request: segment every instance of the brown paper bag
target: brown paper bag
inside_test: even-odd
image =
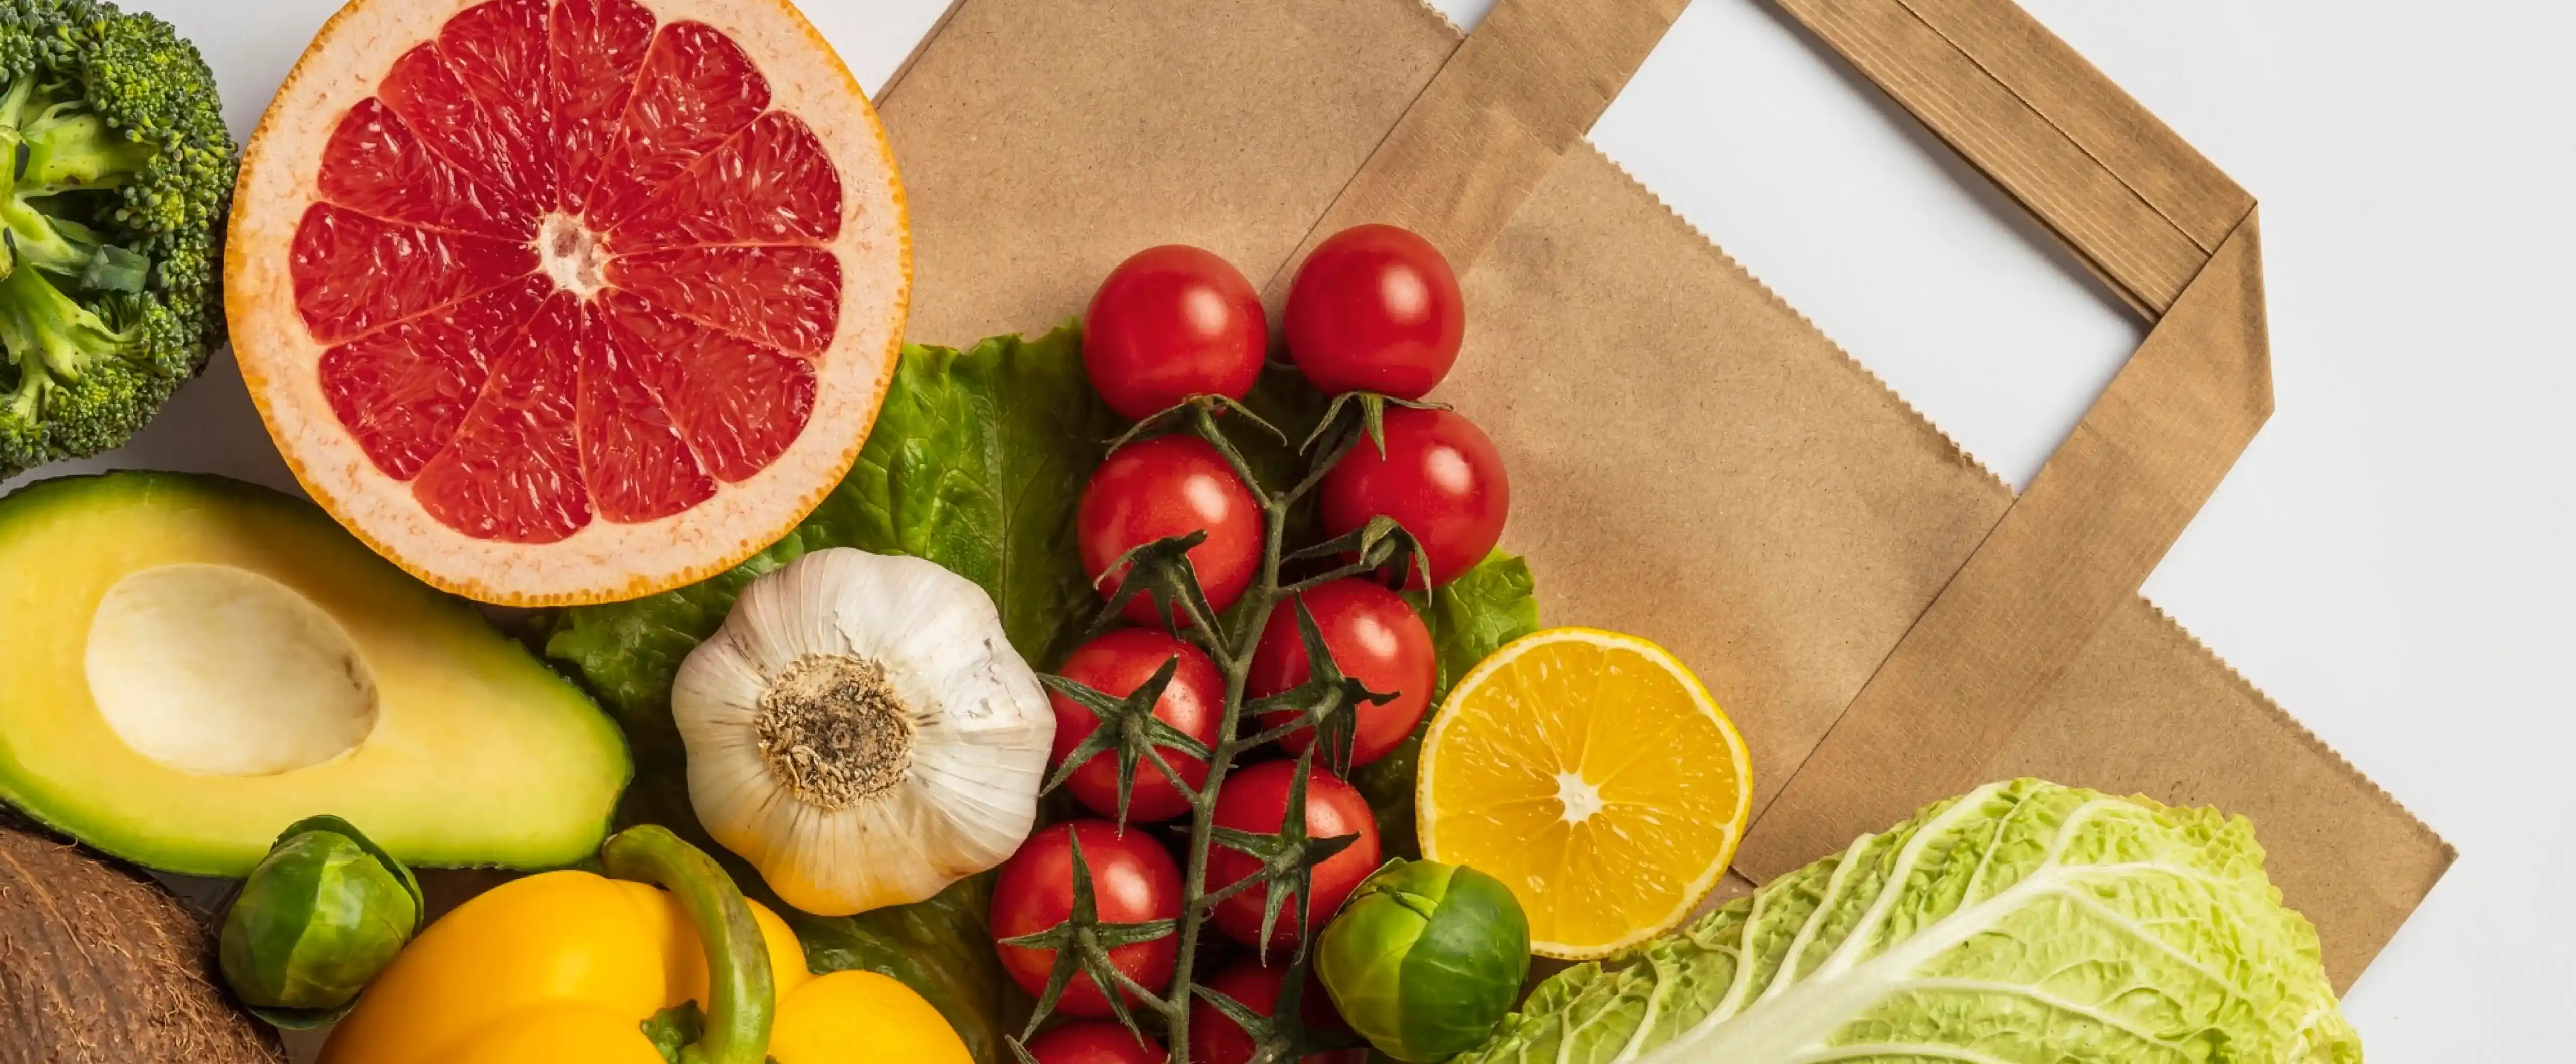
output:
[[[1268,284],[1273,310],[1303,249],[1346,224],[1386,220],[1426,233],[1462,268],[1471,315],[1467,353],[1442,393],[1498,441],[1517,485],[1505,546],[1530,557],[1550,620],[1630,630],[1668,645],[1702,675],[1754,745],[1758,803],[1736,870],[1753,882],[1781,873],[1986,779],[2023,775],[2239,812],[2254,820],[2286,899],[2318,923],[2330,974],[2348,987],[2446,868],[2454,851],[2135,592],[2271,409],[2254,200],[2008,0],[1781,0],[1791,13],[2056,232],[2154,330],[2033,483],[2019,497],[1582,138],[1686,0],[1502,0],[1472,37],[1413,0],[959,0],[881,101],[909,186],[917,257],[913,338],[938,344],[1045,327],[1078,312],[1098,278],[1133,249],[1176,240],[1209,247]]]

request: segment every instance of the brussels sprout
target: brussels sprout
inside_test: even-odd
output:
[[[308,1028],[334,1021],[421,927],[425,914],[420,890],[411,873],[344,819],[319,815],[290,825],[249,877],[230,907],[220,936],[219,965],[228,985],[254,1013],[283,1028]]]
[[[1517,1000],[1531,964],[1529,928],[1525,914],[1504,883],[1475,869],[1426,861],[1394,861],[1364,881],[1322,933],[1316,961],[1324,986],[1345,1020],[1383,1054],[1410,1063],[1438,1061],[1481,1044]]]

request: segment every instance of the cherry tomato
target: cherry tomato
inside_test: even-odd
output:
[[[1390,406],[1384,413],[1384,454],[1364,436],[1327,475],[1320,486],[1320,512],[1327,535],[1338,536],[1359,528],[1378,515],[1391,516],[1421,543],[1434,585],[1446,584],[1483,560],[1498,542],[1509,511],[1509,484],[1500,456],[1483,432],[1455,411]]]
[[[1312,895],[1307,902],[1308,925],[1319,933],[1351,893],[1381,862],[1380,842],[1372,809],[1353,786],[1319,769],[1310,769],[1306,784],[1304,822],[1310,839],[1358,835],[1352,844],[1312,869]],[[1255,833],[1276,833],[1286,822],[1286,800],[1297,767],[1293,761],[1271,761],[1233,770],[1220,787],[1212,822],[1217,826]],[[1215,909],[1210,920],[1239,943],[1259,945],[1267,889],[1255,885],[1224,899]],[[1259,859],[1220,844],[1210,847],[1206,871],[1207,889],[1212,893],[1261,870]],[[1273,927],[1269,945],[1273,951],[1295,948],[1300,936],[1293,893]]]
[[[1353,578],[1328,582],[1300,594],[1335,665],[1373,692],[1395,694],[1390,702],[1357,706],[1350,758],[1353,765],[1366,764],[1385,755],[1409,736],[1425,715],[1436,676],[1436,655],[1428,629],[1413,608],[1396,594],[1371,581]],[[1247,695],[1258,698],[1290,690],[1310,678],[1309,662],[1292,603],[1275,608],[1261,635],[1247,679]],[[1312,728],[1291,733],[1281,741],[1292,753],[1304,752],[1315,740]],[[1295,714],[1284,711],[1262,716],[1262,729],[1288,724]]]
[[[1286,340],[1292,360],[1312,383],[1327,393],[1369,391],[1410,399],[1424,396],[1448,374],[1459,352],[1464,332],[1463,301],[1455,274],[1441,253],[1421,236],[1399,227],[1371,223],[1343,230],[1319,244],[1297,271],[1284,309]]]
[[[1257,1049],[1250,1034],[1204,998],[1193,995],[1189,1026],[1190,1064],[1246,1064]],[[1268,968],[1247,956],[1202,982],[1203,986],[1236,1001],[1262,1017],[1274,1016],[1286,971],[1284,961]],[[1301,1018],[1308,1027],[1321,1031],[1346,1032],[1350,1029],[1334,1009],[1323,987],[1310,971],[1298,1002]],[[1367,1059],[1366,1049],[1357,1049],[1307,1054],[1300,1064],[1356,1064]]]
[[[1253,579],[1261,557],[1264,520],[1258,501],[1216,448],[1197,436],[1172,434],[1129,443],[1112,452],[1093,474],[1079,504],[1077,523],[1079,547],[1086,570],[1105,599],[1116,592],[1125,568],[1109,571],[1130,549],[1158,540],[1205,529],[1208,538],[1188,551],[1188,558],[1212,607],[1220,612],[1232,605]],[[1149,596],[1140,595],[1128,601],[1123,615],[1139,624],[1163,624]]]
[[[1086,369],[1096,390],[1113,410],[1130,419],[1142,419],[1196,394],[1213,393],[1239,399],[1249,392],[1261,372],[1269,329],[1259,296],[1240,272],[1217,255],[1192,246],[1166,245],[1142,250],[1116,267],[1096,290],[1084,322],[1083,351]]]
[[[1179,658],[1173,676],[1153,706],[1155,717],[1211,747],[1216,743],[1223,698],[1224,678],[1205,652],[1159,630],[1123,629],[1102,634],[1072,652],[1058,674],[1117,698],[1133,693],[1169,660]],[[1190,809],[1188,799],[1150,759],[1139,759],[1126,813],[1131,821],[1151,822],[1170,818]],[[1114,748],[1097,753],[1075,769],[1065,786],[1092,811],[1111,818],[1118,814],[1116,752]],[[1062,694],[1049,693],[1056,723],[1050,764],[1057,765],[1100,725],[1096,715]],[[1185,785],[1194,790],[1204,784],[1209,769],[1205,761],[1166,744],[1157,749]]]
[[[1042,1033],[1025,1045],[1037,1064],[1164,1064],[1168,1057],[1167,1050],[1153,1038],[1131,1033],[1115,1020],[1094,1020],[1065,1024]]]
[[[1085,819],[1061,823],[1034,832],[1001,868],[994,885],[990,923],[1000,961],[1012,978],[1032,996],[1042,993],[1055,962],[1056,950],[1000,944],[998,940],[1046,931],[1067,921],[1073,908],[1072,844],[1078,838],[1091,880],[1099,922],[1128,923],[1177,918],[1182,910],[1183,884],[1173,858],[1138,825],[1122,832],[1108,820]],[[1176,957],[1177,939],[1166,937],[1111,948],[1110,962],[1141,985],[1159,991],[1169,983]],[[1107,998],[1088,974],[1076,974],[1064,990],[1057,1009],[1070,1015],[1096,1017],[1112,1015]]]

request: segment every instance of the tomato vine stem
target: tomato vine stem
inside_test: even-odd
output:
[[[1083,951],[1082,970],[1108,973],[1118,988],[1106,988],[1113,1003],[1128,995],[1161,1018],[1171,1064],[1186,1064],[1193,995],[1238,1023],[1255,1042],[1255,1060],[1292,1061],[1310,1052],[1357,1046],[1356,1039],[1313,1031],[1303,1025],[1301,1006],[1315,928],[1306,926],[1313,867],[1350,844],[1356,835],[1313,840],[1303,832],[1303,780],[1311,757],[1338,745],[1337,765],[1347,770],[1350,721],[1360,701],[1392,697],[1369,691],[1336,668],[1302,605],[1296,605],[1312,675],[1296,689],[1259,700],[1246,699],[1246,685],[1258,644],[1275,609],[1324,582],[1419,565],[1419,548],[1403,530],[1381,520],[1360,532],[1294,552],[1285,549],[1296,507],[1363,438],[1375,436],[1368,423],[1377,404],[1335,402],[1299,451],[1306,453],[1306,469],[1286,490],[1268,490],[1254,464],[1223,430],[1219,413],[1265,431],[1287,445],[1288,437],[1237,402],[1202,395],[1142,421],[1120,441],[1165,427],[1189,431],[1212,445],[1260,503],[1264,535],[1258,576],[1229,611],[1211,608],[1187,559],[1188,536],[1158,541],[1129,552],[1118,588],[1105,604],[1098,626],[1112,625],[1128,600],[1145,593],[1184,639],[1206,652],[1223,677],[1223,705],[1204,783],[1193,789],[1166,768],[1165,777],[1188,801],[1182,911],[1168,932],[1178,939],[1170,987],[1158,995],[1108,962],[1106,941],[1132,941],[1147,925],[1092,924],[1046,932],[1067,949]],[[1266,891],[1265,919],[1284,918],[1282,894],[1292,896],[1300,934],[1269,1016],[1197,985],[1201,936],[1219,903],[1254,888]],[[1211,892],[1207,886],[1209,858],[1222,830],[1215,822],[1217,798],[1230,771],[1244,755],[1303,728],[1314,728],[1320,740],[1302,755],[1280,831],[1265,836],[1227,833],[1238,847],[1252,838],[1266,851],[1264,869]],[[1257,714],[1296,710],[1286,722],[1245,733],[1245,715]],[[1168,668],[1128,697],[1149,706],[1170,677]],[[1059,677],[1048,677],[1048,686],[1092,700],[1114,699]],[[1282,579],[1290,562],[1336,562],[1297,579]],[[1043,1007],[1011,1047],[1022,1061],[1032,1061],[1021,1042],[1046,1018]],[[1151,743],[1149,728],[1123,729],[1120,743]],[[1130,755],[1165,764],[1150,745]],[[1135,1023],[1122,1005],[1116,1015],[1133,1030]],[[1121,779],[1121,809],[1133,780]]]

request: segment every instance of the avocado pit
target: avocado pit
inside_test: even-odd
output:
[[[213,776],[253,776],[286,772],[332,760],[362,745],[376,725],[380,703],[374,675],[347,632],[329,614],[299,592],[265,575],[227,565],[180,563],[137,569],[108,588],[92,615],[83,661],[91,696],[109,728],[134,751],[169,768]]]

